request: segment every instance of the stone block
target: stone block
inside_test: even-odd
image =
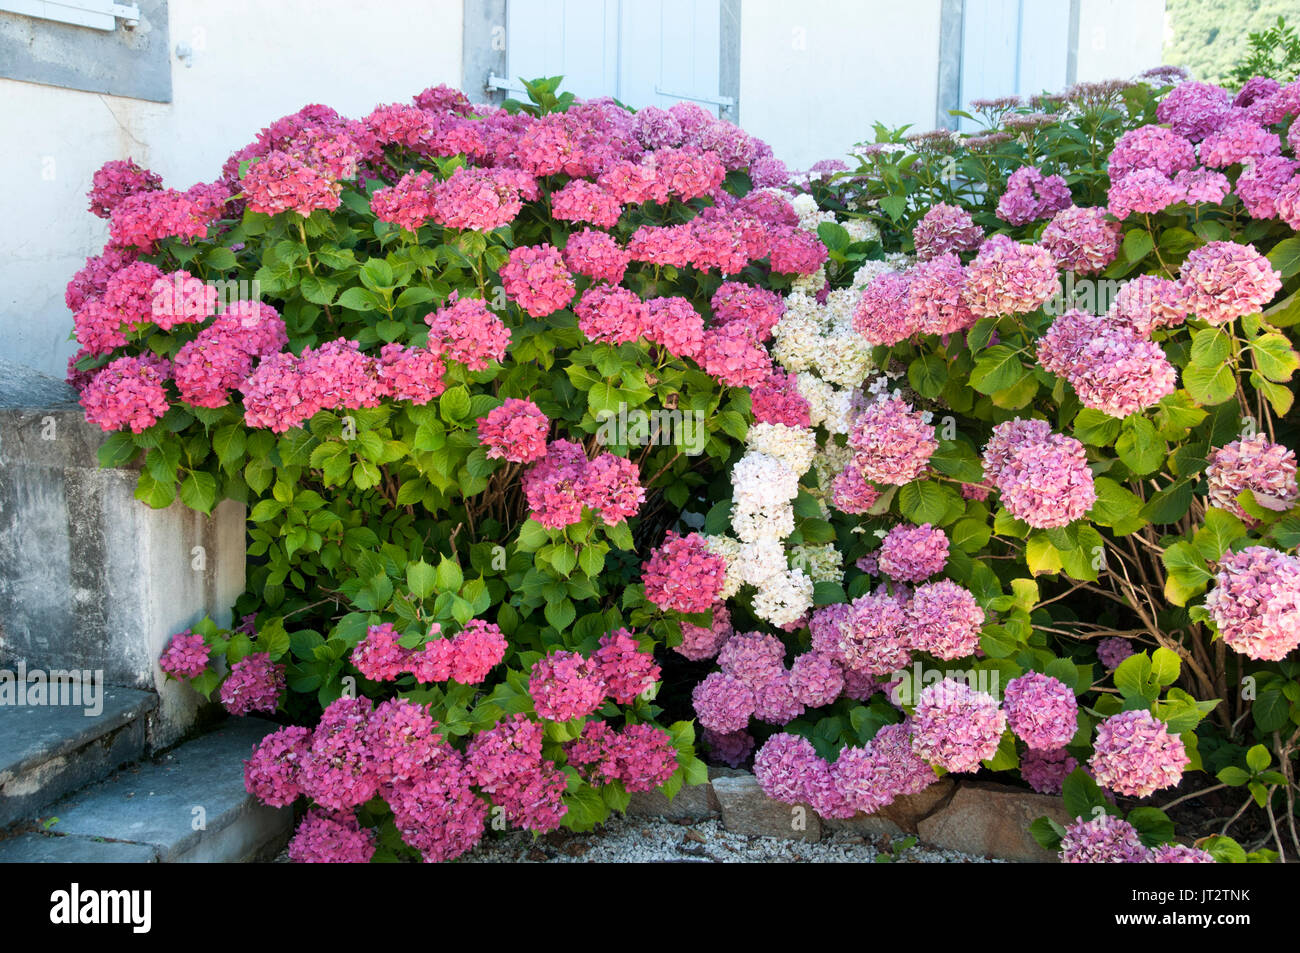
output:
[[[1044,814],[1062,824],[1070,822],[1060,799],[1005,785],[986,782],[966,781],[960,783],[948,804],[918,823],[919,836],[925,843],[938,847],[1019,862],[1048,862],[1056,860],[1055,856],[1038,845],[1028,830],[1030,823]]]

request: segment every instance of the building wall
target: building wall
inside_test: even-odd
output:
[[[1134,75],[1161,63],[1164,32],[1165,0],[1080,0],[1079,15],[1077,80],[1094,81]]]
[[[860,0],[850,3],[827,0],[742,0],[739,119],[747,131],[771,143],[777,155],[794,168],[805,168],[821,158],[842,157],[854,142],[873,138],[872,125],[876,120],[892,126],[910,123],[922,130],[934,128],[939,64],[940,0]]]
[[[107,235],[107,223],[87,213],[85,195],[94,171],[110,159],[132,158],[162,175],[166,184],[183,188],[216,178],[227,155],[251,140],[264,125],[313,101],[327,104],[347,115],[362,115],[378,103],[405,101],[428,85],[461,83],[462,0],[386,0],[379,6],[348,0],[172,0],[168,5],[170,47],[185,43],[194,50],[190,67],[171,55],[173,102],[155,103],[0,79],[0,111],[6,131],[5,149],[0,149],[0,180],[6,183],[0,232],[0,329],[6,358],[61,377],[74,347],[67,339],[72,319],[63,302],[64,285],[88,255],[98,252]]]

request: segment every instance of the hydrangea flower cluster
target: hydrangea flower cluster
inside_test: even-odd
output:
[[[254,712],[275,712],[285,687],[285,666],[272,661],[270,655],[264,652],[255,652],[234,663],[220,688],[219,697],[222,704],[231,714],[244,715]]]
[[[210,657],[210,649],[202,635],[188,629],[172,636],[166,649],[159,660],[160,669],[174,677],[192,679],[197,678],[206,670]]]
[[[1300,558],[1265,546],[1255,545],[1224,555],[1214,579],[1214,586],[1206,598],[1205,607],[1219,633],[1229,647],[1253,659],[1278,662],[1300,646]]]
[[[589,462],[581,445],[565,440],[555,440],[548,445],[546,455],[529,466],[523,478],[523,488],[530,510],[530,517],[546,528],[561,528],[581,521],[584,506],[598,513],[607,525],[614,525],[635,515],[646,497],[635,462],[608,452]]]
[[[399,641],[400,636],[391,624],[386,623],[370,626],[365,637],[358,643],[351,656],[353,664],[364,677],[377,681],[392,681],[404,674],[411,674],[421,683],[440,682],[454,680],[461,684],[478,684],[486,678],[490,670],[502,661],[509,645],[497,624],[475,619],[467,622],[454,637],[433,637],[418,649],[403,647]],[[431,636],[439,636],[441,628],[436,622],[430,631]]]
[[[1061,841],[1060,857],[1063,863],[1142,863],[1150,861],[1150,851],[1142,843],[1135,828],[1124,819],[1108,814],[1103,814],[1087,821],[1081,818],[1067,826]]]
[[[1180,738],[1169,733],[1165,725],[1146,710],[1131,710],[1109,717],[1098,726],[1093,744],[1094,752],[1089,762],[1099,785],[1120,794],[1136,797],[1144,797],[1159,789],[1178,785],[1185,766],[1190,762]]]
[[[882,542],[878,555],[880,572],[899,582],[920,582],[942,571],[946,564],[949,550],[949,540],[944,531],[927,523],[919,526],[899,524],[890,529]]]
[[[1159,345],[1140,336],[1132,325],[1093,316],[1078,310],[1069,310],[1059,317],[1039,340],[1037,350],[1039,362],[1044,368],[1064,378],[1071,384],[1083,405],[1121,419],[1140,410],[1151,407],[1176,389],[1177,372]]]
[[[952,772],[973,772],[979,769],[981,762],[994,756],[1007,725],[1007,716],[1000,708],[996,699],[961,682],[947,678],[926,687],[919,694],[913,715],[912,748],[921,757],[932,764]]]
[[[1082,517],[1096,501],[1096,490],[1083,445],[1076,439],[1051,432],[1046,421],[1014,419],[994,427],[983,457],[985,475],[1001,495],[1002,503],[1011,515],[1039,529],[1064,526]]]
[[[1237,497],[1248,489],[1262,506],[1272,509],[1287,509],[1300,498],[1295,452],[1282,445],[1273,443],[1262,433],[1243,438],[1211,451],[1205,473],[1207,498],[1211,504],[1235,515],[1249,527],[1259,522],[1244,510]]]
[[[1003,703],[1009,727],[1032,750],[1047,751],[1062,748],[1072,740],[1078,728],[1078,706],[1073,690],[1054,677],[1031,671],[1008,682],[1005,690]]]
[[[1020,166],[1008,177],[1007,188],[998,201],[997,216],[1013,225],[1023,225],[1053,214],[1071,206],[1071,193],[1065,179],[1059,175],[1044,175],[1041,170],[1033,166]]]

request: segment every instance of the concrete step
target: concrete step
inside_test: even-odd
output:
[[[157,695],[135,689],[106,687],[102,689],[102,700],[89,709],[84,705],[0,704],[0,830],[20,819],[28,818],[60,797],[102,779],[121,766],[142,759],[146,750],[149,714],[158,706]],[[22,700],[11,680],[5,687],[7,700]]]
[[[42,815],[57,818],[46,833],[30,832],[0,841],[0,862],[245,862],[274,856],[289,838],[293,809],[274,809],[261,804],[244,790],[242,763],[261,739],[279,726],[259,718],[229,719],[213,732],[181,745],[159,759],[122,770],[109,779],[67,797],[45,809]]]

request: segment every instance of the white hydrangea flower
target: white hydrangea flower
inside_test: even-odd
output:
[[[854,243],[878,240],[880,236],[879,228],[872,222],[866,219],[854,218],[843,222],[843,226]]]
[[[764,581],[754,596],[753,608],[756,615],[775,626],[784,626],[797,622],[812,608],[814,582],[802,569],[795,568],[775,574]]]
[[[756,423],[749,429],[746,439],[747,446],[753,451],[773,456],[787,464],[793,471],[801,476],[807,472],[816,451],[816,435],[811,429],[770,423]]]
[[[810,410],[810,425],[815,426],[820,425],[826,419],[828,406],[834,397],[834,388],[811,372],[805,371],[799,371],[796,376],[797,389],[800,394],[808,402]]]
[[[897,270],[886,261],[876,260],[865,261],[855,272],[852,281],[852,288],[859,291],[880,275]]]
[[[751,510],[786,502],[797,496],[799,475],[787,463],[771,455],[751,450],[741,457],[732,469],[733,501]]]
[[[871,345],[860,335],[850,333],[832,335],[823,338],[816,367],[821,376],[830,383],[849,388],[860,385],[873,367],[871,360]]]
[[[731,517],[732,532],[744,543],[751,543],[763,540],[783,540],[793,532],[795,527],[795,516],[792,502],[787,502],[760,507],[744,504],[733,504]]]
[[[786,572],[788,564],[786,553],[779,539],[760,539],[755,541],[740,544],[737,557],[737,573],[743,582],[750,585],[759,586],[777,574]]]
[[[794,278],[791,284],[792,293],[802,294],[812,296],[817,294],[825,285],[827,280],[825,266],[820,266],[816,271],[808,275],[799,275]]]

